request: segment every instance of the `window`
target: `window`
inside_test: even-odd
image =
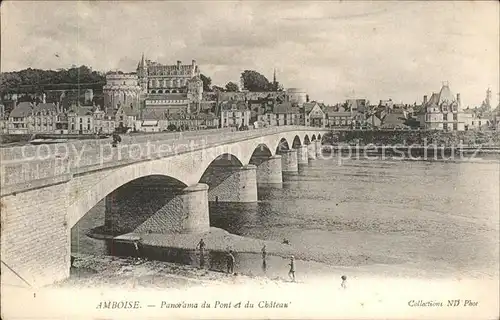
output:
[[[457,115],[455,112],[453,115],[453,120],[456,121],[457,121]]]
[[[83,122],[83,118],[78,119],[81,120],[78,122],[82,123]]]
[[[456,130],[454,131],[458,130],[458,126],[457,123],[453,123],[453,130]]]

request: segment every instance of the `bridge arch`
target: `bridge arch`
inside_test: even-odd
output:
[[[306,142],[309,138],[305,131],[294,132],[290,131],[247,140],[208,148],[187,153],[180,154],[170,157],[138,162],[129,165],[106,170],[88,173],[74,178],[71,184],[68,211],[68,225],[71,227],[92,208],[107,195],[128,182],[145,176],[156,175],[168,176],[179,181],[188,186],[198,183],[207,169],[217,157],[228,154],[237,158],[239,166],[244,166],[250,163],[252,156],[257,148],[263,148],[271,157],[281,150],[289,150],[294,145],[289,145],[294,139]],[[321,135],[313,131],[312,140],[316,140],[316,135]]]
[[[303,140],[305,145],[309,145],[311,141],[310,140],[308,135],[307,134],[305,135]]]
[[[297,135],[295,135],[295,136],[292,143],[292,148],[296,149],[297,148],[301,146],[302,144],[300,137]]]
[[[287,139],[284,137],[283,137],[277,141],[275,149],[275,154],[281,152],[279,151],[289,150],[291,149],[291,145],[289,144]]]

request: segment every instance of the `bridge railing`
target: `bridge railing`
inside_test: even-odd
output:
[[[26,146],[1,149],[0,175],[2,186],[13,185],[36,180],[52,178],[57,176],[95,170],[144,160],[171,156],[204,148],[216,146],[283,132],[318,130],[316,128],[297,126],[280,126],[245,131],[211,130],[196,132],[186,132],[171,134],[155,134],[140,136],[124,136],[121,143],[115,148],[111,147],[110,141],[97,140],[88,140],[46,145]]]

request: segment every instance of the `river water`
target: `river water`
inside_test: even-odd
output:
[[[356,268],[374,273],[398,272],[407,275],[444,275],[497,278],[499,267],[499,192],[500,163],[497,158],[475,159],[471,161],[407,161],[384,159],[339,159],[333,155],[328,159],[311,161],[295,175],[285,175],[283,187],[259,187],[259,203],[251,205],[225,204],[212,204],[210,208],[211,225],[239,235],[267,240],[281,241],[285,238],[302,250],[309,261],[297,261],[298,272],[316,273],[340,266],[348,270]],[[86,236],[87,231],[104,223],[103,205],[96,207],[79,221],[72,230],[72,251],[93,254],[109,254],[109,243]],[[243,273],[260,274],[260,255],[237,254],[237,267]],[[286,275],[286,261],[278,257],[269,257],[267,272],[270,276]],[[213,256],[213,267],[222,268],[221,257]]]

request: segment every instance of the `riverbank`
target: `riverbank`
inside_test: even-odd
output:
[[[230,275],[226,273],[173,263],[143,259],[107,256],[99,256],[80,254],[72,254],[75,258],[71,269],[69,278],[52,286],[56,288],[99,288],[142,289],[146,288],[153,289],[169,288],[175,289],[209,285],[235,284],[241,282],[251,282],[265,284],[275,283],[277,281],[284,281],[277,279],[268,279],[261,277],[252,277],[244,275]]]
[[[335,318],[408,318],[489,319],[498,312],[498,282],[491,281],[443,278],[438,280],[368,276],[348,278],[346,289],[340,287],[340,279],[318,276],[307,281],[289,282],[272,280],[260,277],[234,276],[167,263],[108,257],[78,256],[70,278],[53,286],[35,289],[2,286],[2,316],[8,318],[37,318],[41,315],[48,318],[95,319],[120,319],[159,318],[178,319],[211,318],[239,319],[306,318],[328,319]],[[455,308],[448,305],[450,299],[459,303]]]
[[[188,265],[197,266],[201,263],[197,246],[201,238],[205,243],[205,250],[209,256],[205,259],[209,269],[221,271],[225,270],[225,253],[232,249],[236,258],[236,265],[238,270],[248,275],[262,274],[262,247],[266,246],[267,275],[282,276],[288,273],[287,268],[291,254],[296,260],[298,265],[302,266],[301,274],[308,277],[318,273],[338,273],[339,278],[342,272],[353,274],[351,267],[361,267],[359,273],[364,273],[370,270],[382,274],[386,272],[396,276],[414,275],[425,276],[423,271],[413,270],[409,271],[405,268],[396,267],[406,262],[396,257],[385,257],[375,254],[369,256],[362,254],[356,254],[339,247],[334,248],[334,253],[327,254],[322,247],[313,247],[303,243],[293,243],[285,244],[274,241],[253,238],[236,235],[212,226],[208,232],[199,234],[140,234],[130,233],[119,236],[113,237],[114,251],[121,256],[127,255],[132,256],[138,255],[132,243],[137,242],[140,247],[139,255],[168,262],[176,262]],[[110,239],[110,235],[101,235],[93,234],[92,237],[102,239]],[[122,247],[129,245],[127,250]]]
[[[222,229],[211,227],[209,232],[198,234],[137,234],[131,233],[113,238],[113,254],[122,257],[129,256],[133,257],[140,256],[155,260],[198,268],[201,264],[199,252],[196,248],[199,241],[203,239],[205,243],[205,249],[204,268],[211,271],[224,272],[226,268],[225,253],[229,250],[233,250],[236,260],[235,272],[243,275],[254,276],[261,276],[266,278],[288,280],[288,265],[291,254],[295,258],[298,277],[305,281],[321,275],[337,279],[342,275],[351,277],[375,276],[405,278],[436,279],[452,276],[457,279],[462,278],[497,278],[499,274],[489,275],[479,271],[473,272],[452,268],[439,261],[433,261],[431,265],[422,266],[403,258],[395,249],[390,255],[373,252],[369,255],[357,252],[338,246],[332,246],[327,243],[322,245],[328,246],[328,251],[322,246],[310,246],[305,243],[293,242],[287,245],[274,241],[264,240],[232,234]],[[261,250],[265,243],[267,253],[265,270],[262,263]],[[349,241],[350,233],[344,233],[337,236],[344,241]],[[139,245],[139,254],[133,244],[136,240]],[[109,238],[96,235],[92,237]]]
[[[457,147],[460,145],[465,146],[475,147],[479,146],[500,147],[500,135],[495,131],[448,131],[450,132],[431,130],[433,131],[421,130],[414,131],[374,130],[368,130],[358,131],[350,130],[348,131],[332,131],[325,134],[322,140],[324,144],[334,145],[342,143],[354,145],[384,145],[388,146],[415,145],[428,145],[432,144],[440,146]]]

